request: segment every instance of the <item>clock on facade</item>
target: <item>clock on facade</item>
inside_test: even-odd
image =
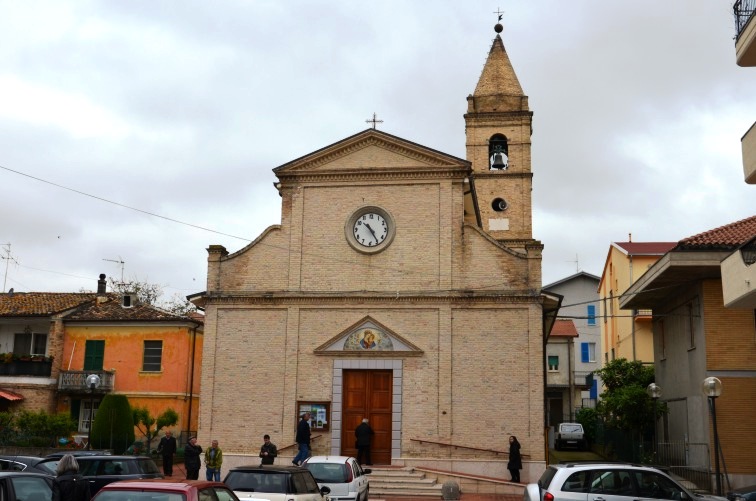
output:
[[[384,249],[390,244],[394,237],[395,229],[393,218],[386,210],[375,206],[361,207],[351,215],[345,226],[345,232],[347,240],[351,246],[359,252],[368,253],[373,253],[378,252]]]

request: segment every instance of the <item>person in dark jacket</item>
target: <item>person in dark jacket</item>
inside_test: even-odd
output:
[[[277,455],[277,449],[276,445],[272,443],[268,434],[264,434],[264,443],[261,448],[259,456],[261,457],[261,465],[270,465],[274,464],[274,459]]]
[[[164,437],[161,438],[158,446],[157,451],[162,457],[164,475],[170,477],[173,473],[173,461],[177,448],[176,439],[172,435],[171,430],[167,430]]]
[[[299,450],[292,463],[298,466],[306,459],[310,456],[310,427],[309,422],[311,415],[308,411],[302,415],[297,427],[295,442],[298,444]]]
[[[89,483],[82,475],[78,474],[79,466],[74,456],[70,454],[66,454],[60,460],[56,469],[57,475],[53,482],[52,497],[52,501],[89,501],[91,498]]]
[[[186,476],[187,480],[197,480],[199,475],[201,464],[200,456],[203,451],[201,446],[197,444],[196,437],[191,437],[189,441],[185,446],[184,451],[184,459],[186,471]]]
[[[511,481],[519,483],[520,481],[520,471],[522,467],[520,448],[521,448],[520,444],[515,436],[510,436],[509,441],[509,460],[507,464],[507,468],[512,476]]]
[[[367,418],[364,418],[361,424],[356,427],[355,431],[357,454],[357,462],[361,465],[372,465],[371,456],[371,443],[374,433],[373,429],[369,426]]]

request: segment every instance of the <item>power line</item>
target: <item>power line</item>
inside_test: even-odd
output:
[[[50,181],[37,177],[0,165],[0,168],[13,173],[66,190],[107,203],[166,220],[176,223],[217,234],[234,238],[249,242],[250,239],[226,233],[179,220],[130,206],[72,188]]]

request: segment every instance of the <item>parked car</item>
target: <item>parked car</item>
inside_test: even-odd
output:
[[[355,458],[346,456],[311,456],[301,465],[311,472],[316,481],[321,488],[325,486],[330,489],[329,497],[331,501],[367,501],[369,496],[369,477],[366,475],[371,473],[371,469],[364,469],[360,466]]]
[[[14,471],[2,471],[0,475],[0,496],[3,501],[50,501],[52,498],[52,487],[53,477],[42,473],[33,473]]]
[[[587,442],[582,424],[578,423],[562,423],[558,425],[555,441],[555,448],[557,451],[561,450],[566,446],[575,446],[579,450],[585,450],[587,447]]]
[[[113,453],[108,450],[93,450],[73,449],[71,450],[63,450],[49,454],[44,457],[53,458],[61,458],[65,455],[72,455],[76,457],[83,456],[106,455],[110,455]]]
[[[752,485],[750,486],[744,487],[733,490],[727,493],[727,499],[731,501],[756,501],[756,485]]]
[[[231,490],[224,483],[201,480],[186,480],[182,481],[168,480],[154,480],[150,481],[136,480],[114,482],[104,486],[93,499],[100,501],[153,501],[157,499],[164,501],[205,501],[209,500],[226,501],[239,501]]]
[[[587,462],[549,465],[537,483],[528,484],[525,489],[522,501],[583,501],[601,498],[606,501],[622,501],[646,498],[681,501],[725,501],[725,498],[694,493],[688,490],[658,468],[628,463],[609,463]]]
[[[105,455],[85,455],[76,457],[79,467],[79,471],[90,483],[90,491],[93,496],[105,485],[118,481],[130,479],[156,479],[164,477],[153,460],[147,457],[135,456]],[[48,457],[37,463],[37,468],[45,468],[51,475],[56,475],[57,466],[61,457]]]
[[[297,466],[258,465],[254,466],[243,466],[232,468],[225,477],[224,483],[230,487],[241,501],[257,500],[280,501],[323,501],[329,499],[325,496],[331,492],[328,487],[319,487],[311,473],[308,469]]]
[[[44,459],[36,456],[26,456],[4,455],[0,457],[0,471],[21,471],[41,473],[50,474],[49,470],[43,467],[41,468],[36,465]]]

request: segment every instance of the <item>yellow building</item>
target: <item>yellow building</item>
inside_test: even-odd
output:
[[[620,296],[663,255],[674,246],[675,242],[628,242],[613,242],[609,249],[599,284],[600,324],[603,359],[604,363],[621,358],[633,361],[637,360],[647,363],[653,363],[653,341],[651,329],[651,311],[642,309],[627,311],[620,310],[618,301]]]

